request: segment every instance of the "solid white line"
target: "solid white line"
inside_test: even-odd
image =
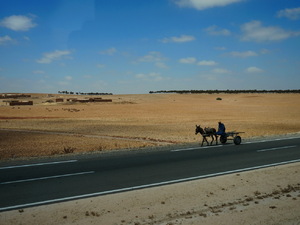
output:
[[[187,151],[198,150],[210,148],[217,147],[221,147],[224,145],[212,145],[214,146],[209,146],[199,147],[201,146],[193,148],[179,149],[171,150],[171,152]]]
[[[171,152],[185,151],[189,151],[198,149],[201,147],[196,147],[198,148],[191,148],[181,149],[171,150]],[[205,147],[204,146],[204,148],[205,148]]]
[[[251,142],[253,141],[245,142],[244,144],[261,143],[267,142],[278,141],[288,140],[295,139],[299,139],[299,137],[286,137],[288,138],[283,138],[271,139],[263,140],[255,141]]]
[[[89,171],[87,172],[83,172],[68,174],[59,175],[44,177],[28,179],[12,181],[4,182],[0,183],[2,185],[16,183],[26,182],[42,180],[58,178],[65,177],[81,175],[87,174],[94,173],[94,171]]]
[[[293,146],[288,146],[280,147],[265,149],[257,150],[257,152],[260,152],[271,151],[283,149],[292,148],[298,147],[295,145]]]
[[[210,174],[192,177],[168,181],[149,184],[130,187],[111,190],[106,191],[87,194],[62,198],[55,199],[38,202],[35,202],[31,203],[12,206],[0,208],[0,211],[10,210],[19,208],[36,206],[46,204],[72,200],[83,198],[92,197],[109,194],[119,193],[120,192],[129,191],[146,188],[154,187],[164,185],[172,184],[182,182],[189,181],[206,178],[217,176],[230,174],[239,172],[243,172],[251,170],[259,169],[286,164],[300,162],[300,159],[296,159],[298,160],[293,160],[276,163],[268,164],[265,165],[246,168],[228,171]]]
[[[62,161],[52,162],[40,163],[32,164],[22,165],[10,166],[4,167],[0,167],[0,170],[9,169],[19,168],[26,167],[40,166],[49,165],[56,164],[71,163],[77,162],[79,160],[69,160],[67,161]]]
[[[225,145],[219,144],[221,145],[208,146],[191,148],[181,149],[177,149],[171,150],[171,152],[188,151],[199,150],[209,148],[215,147],[219,147],[232,146],[230,145]],[[276,141],[288,140],[293,139],[299,139],[299,137],[290,137],[286,138],[282,138],[266,140],[255,141],[251,142],[252,141],[246,142],[242,143],[244,144],[247,144],[262,143]]]

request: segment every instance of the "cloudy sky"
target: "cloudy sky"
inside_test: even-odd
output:
[[[125,94],[146,93],[159,90],[224,89],[300,89],[300,4],[298,0],[137,0],[0,0],[0,92],[29,92],[56,93],[63,90],[87,92],[110,92],[116,94]]]

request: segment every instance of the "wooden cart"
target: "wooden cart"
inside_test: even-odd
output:
[[[241,138],[239,135],[239,134],[244,133],[246,132],[237,132],[233,131],[231,132],[227,132],[221,135],[220,137],[220,141],[223,145],[224,144],[228,141],[226,140],[233,140],[234,144],[237,145],[241,144],[242,139]]]

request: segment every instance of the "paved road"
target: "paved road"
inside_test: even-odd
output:
[[[232,144],[204,147],[199,147],[163,150],[159,151],[149,151],[109,154],[101,154],[90,157],[79,158],[74,156],[70,158],[50,159],[41,162],[31,161],[11,165],[0,163],[0,211],[4,211],[21,208],[76,199],[108,194],[192,180],[273,166],[296,162],[300,162],[300,138],[285,139],[252,143],[244,143],[238,146]]]

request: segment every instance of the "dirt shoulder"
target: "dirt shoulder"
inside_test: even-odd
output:
[[[183,225],[206,224],[277,224],[298,225],[300,220],[300,162],[286,165],[211,178],[133,191],[66,202],[0,213],[0,224],[104,224],[108,225],[119,224],[164,224]]]

